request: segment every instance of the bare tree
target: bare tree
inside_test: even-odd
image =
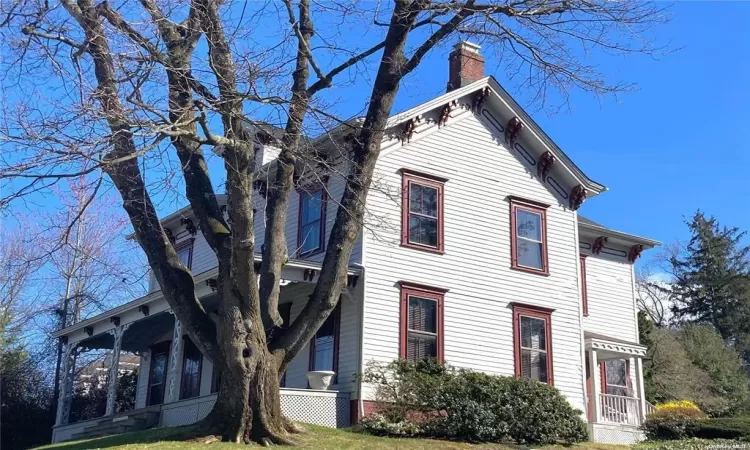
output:
[[[666,327],[670,324],[671,318],[671,305],[669,291],[669,284],[666,280],[658,279],[650,267],[644,267],[639,270],[636,275],[636,300],[638,308],[645,312],[649,317],[655,326],[662,328]]]
[[[345,284],[348,260],[365,215],[365,202],[391,111],[402,79],[417,68],[429,51],[456,34],[475,36],[505,53],[511,72],[526,73],[525,84],[543,94],[551,86],[565,93],[574,86],[597,94],[617,93],[629,86],[607,83],[595,67],[576,57],[593,46],[612,52],[651,52],[655,49],[638,34],[662,18],[660,9],[645,3],[577,0],[461,1],[396,0],[391,4],[312,3],[308,0],[242,5],[241,12],[217,0],[192,0],[165,4],[152,0],[126,0],[117,5],[89,0],[62,0],[59,5],[40,0],[4,4],[5,43],[15,52],[7,71],[22,81],[41,73],[53,79],[60,102],[20,101],[5,112],[3,138],[13,154],[0,157],[0,175],[12,188],[0,201],[0,206],[42,194],[62,178],[95,173],[118,190],[137,237],[166,299],[193,341],[222,371],[217,403],[203,423],[203,430],[234,442],[292,443],[288,435],[298,430],[280,414],[279,376],[334,309]],[[293,322],[283,329],[278,307],[280,273],[287,258],[285,226],[290,194],[304,172],[320,175],[338,169],[347,177],[319,278],[305,307]],[[215,322],[198,301],[191,272],[182,264],[160,223],[153,198],[171,174],[175,155],[185,188],[185,194],[206,240],[218,258],[218,294],[222,299]],[[362,69],[374,57],[379,63],[369,95],[362,99],[367,106],[364,118],[351,122],[335,115],[323,92],[350,71]],[[281,152],[262,179],[256,179],[255,144],[268,117],[284,128],[280,136],[270,136]],[[264,242],[260,267],[255,269],[253,187],[258,180],[266,186]],[[226,178],[227,216],[221,211],[203,148],[207,146],[220,153]],[[370,46],[361,47],[356,38],[314,23],[371,26],[379,38]],[[316,147],[306,134],[330,132],[334,150]],[[261,36],[260,30],[282,29],[276,40]]]

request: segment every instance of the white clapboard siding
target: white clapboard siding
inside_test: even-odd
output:
[[[618,258],[601,255],[590,255],[585,259],[588,309],[589,314],[584,320],[584,330],[632,342],[637,342],[638,337],[636,315],[636,307],[633,289],[633,266],[624,258]]]
[[[365,230],[366,300],[363,361],[391,361],[399,356],[399,279],[449,289],[445,296],[445,361],[453,365],[501,375],[514,375],[514,357],[511,302],[554,308],[552,315],[552,337],[554,384],[580,409],[584,408],[582,351],[579,300],[577,281],[578,252],[575,238],[576,214],[560,205],[559,200],[549,192],[523,164],[501,144],[503,137],[495,135],[474,115],[467,114],[440,130],[382,156],[378,163],[376,178],[381,188],[372,190],[367,201],[370,227]],[[449,178],[445,186],[445,254],[439,255],[400,246],[400,205],[401,167]],[[550,204],[547,214],[549,277],[511,270],[509,194]],[[366,386],[363,396],[370,395]]]
[[[209,270],[217,266],[218,262],[215,254],[208,244],[200,230],[194,235],[186,231],[183,225],[171,227],[173,233],[176,237],[176,246],[189,239],[194,239],[191,269],[193,275],[197,275]],[[152,272],[150,272],[149,292],[159,291],[160,288]]]
[[[290,196],[285,229],[288,252],[291,258],[297,258],[317,262],[322,262],[324,255],[323,251],[309,256],[298,256],[299,203],[299,193],[294,189]],[[345,187],[345,180],[341,174],[342,168],[337,168],[330,177],[326,185],[328,200],[326,210],[326,230],[325,239],[326,245],[335,221],[339,203]],[[265,200],[256,190],[253,197],[253,203],[256,210],[255,221],[256,251],[260,252],[264,241],[265,217]],[[361,263],[361,240],[358,239],[353,248],[350,259],[351,263]]]

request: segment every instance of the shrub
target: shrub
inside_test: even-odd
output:
[[[690,437],[706,439],[733,439],[750,440],[750,418],[746,417],[738,417],[736,418],[715,418],[697,421],[688,425],[687,432]]]
[[[472,441],[489,442],[511,441],[528,444],[569,443],[587,440],[587,428],[580,415],[554,387],[534,381],[512,377],[492,376],[463,369],[455,369],[433,361],[417,362],[397,361],[385,366],[370,365],[364,375],[363,380],[377,385],[376,395],[380,414],[363,422],[363,428],[376,434],[413,435]]]
[[[682,402],[672,402],[657,406],[655,411],[649,414],[645,422],[642,427],[647,438],[651,440],[664,440],[683,439],[689,435],[688,428],[693,423],[706,417],[704,413],[691,402],[684,401]]]

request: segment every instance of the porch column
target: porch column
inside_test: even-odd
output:
[[[175,317],[175,322],[169,362],[168,378],[167,383],[167,393],[165,403],[170,403],[179,400],[179,384],[180,370],[182,362],[183,350],[183,335],[181,322]]]
[[[75,362],[78,351],[78,342],[72,343],[65,343],[63,347],[58,401],[56,415],[55,426],[64,425],[68,423],[70,410],[72,392],[75,370]]]
[[[130,324],[121,325],[115,326],[116,327],[108,332],[114,336],[113,354],[112,352],[111,365],[108,377],[108,386],[105,416],[114,415],[115,409],[117,386],[119,383],[119,367],[122,339],[125,331],[129,328]]]
[[[590,351],[589,366],[592,381],[593,381],[591,388],[591,394],[589,400],[589,405],[591,413],[591,420],[594,424],[600,421],[600,406],[599,395],[600,389],[599,387],[601,382],[600,377],[600,371],[598,365],[597,351],[593,349]]]
[[[642,357],[635,357],[636,383],[637,395],[639,399],[639,403],[640,413],[642,420],[645,420],[646,414],[645,383],[644,382],[643,368]]]

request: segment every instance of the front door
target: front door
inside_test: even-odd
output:
[[[147,401],[147,406],[162,404],[164,401],[165,389],[167,378],[170,342],[166,342],[155,345],[151,348],[151,361],[149,375]]]

